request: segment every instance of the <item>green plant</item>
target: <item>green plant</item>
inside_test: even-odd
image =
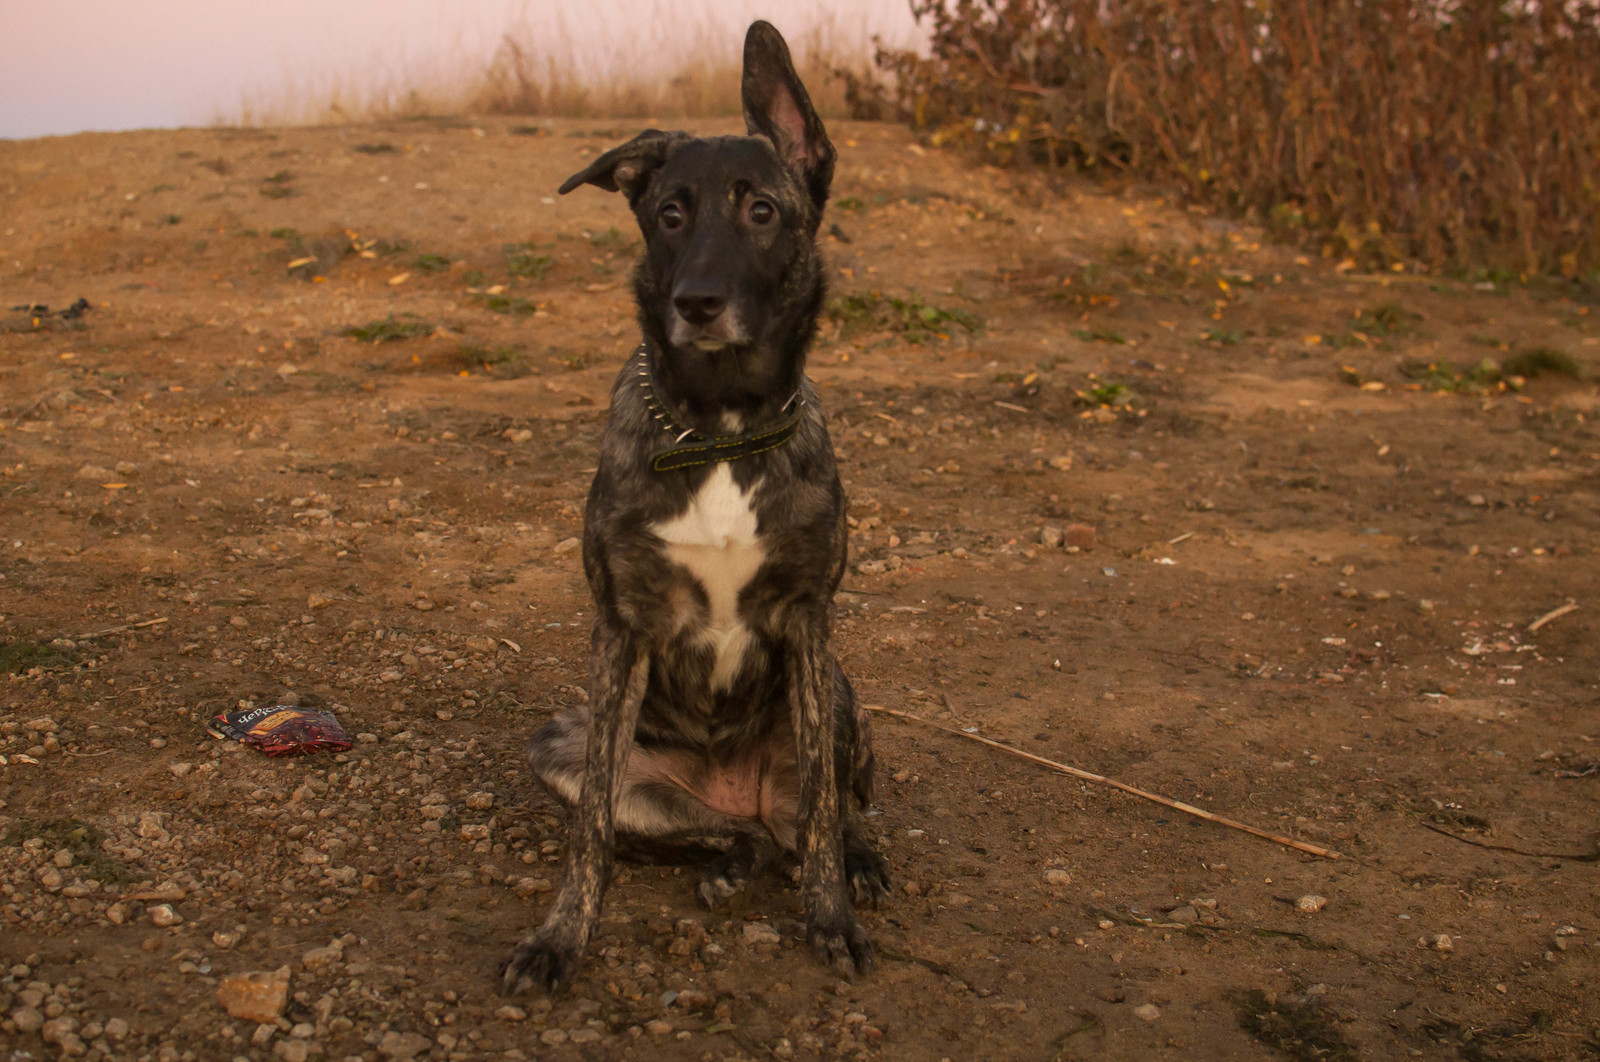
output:
[[[414,319],[400,320],[393,315],[358,326],[352,326],[342,331],[341,335],[372,343],[398,341],[426,337],[434,332],[434,325],[416,318],[411,314],[402,314],[401,317]]]
[[[1542,375],[1558,375],[1576,378],[1581,376],[1580,368],[1573,357],[1560,349],[1549,347],[1535,347],[1514,354],[1503,362],[1501,368],[1506,375],[1532,378]]]
[[[427,253],[418,256],[414,262],[414,268],[425,273],[432,273],[441,272],[449,269],[451,262],[449,256]]]
[[[1136,397],[1135,393],[1126,385],[1120,382],[1100,379],[1091,374],[1087,388],[1074,390],[1081,404],[1092,407],[1124,407],[1132,405]]]
[[[916,294],[903,298],[871,292],[843,294],[830,299],[825,311],[828,318],[841,324],[841,334],[847,336],[866,331],[889,331],[897,334],[902,341],[917,344],[932,338],[947,339],[956,327],[972,333],[981,329],[983,321],[976,315],[964,310],[941,307],[928,303]]]
[[[531,278],[537,280],[543,280],[554,262],[549,256],[536,254],[532,243],[508,243],[503,246],[507,271],[511,276]],[[613,234],[618,230],[612,229]]]
[[[1074,337],[1087,342],[1096,342],[1121,345],[1129,341],[1121,334],[1113,330],[1104,328],[1096,328],[1094,329],[1078,329],[1073,332]]]

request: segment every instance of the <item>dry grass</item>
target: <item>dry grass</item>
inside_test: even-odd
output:
[[[742,28],[706,15],[691,23],[660,7],[651,23],[604,47],[582,46],[559,13],[537,24],[523,18],[508,28],[488,57],[461,42],[430,59],[394,64],[378,56],[362,72],[292,73],[277,88],[245,97],[238,111],[222,120],[232,124],[267,126],[330,124],[449,115],[486,114],[596,118],[678,118],[738,115]],[[872,49],[865,25],[847,25],[825,14],[790,40],[797,66],[824,118],[849,116],[844,83],[834,72],[847,69],[862,76],[872,68]]]
[[[1352,255],[1371,263],[1413,256],[1435,265],[1589,275],[1600,269],[1600,2],[1593,0],[1222,0],[917,0],[916,8],[932,29],[931,56],[880,51],[878,63],[896,79],[880,96],[938,142],[960,143],[998,163],[1059,165],[1175,182],[1197,201],[1258,216],[1286,236],[1318,240],[1329,254]]]

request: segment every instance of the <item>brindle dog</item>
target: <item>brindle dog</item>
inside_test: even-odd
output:
[[[644,252],[632,276],[644,341],[618,377],[586,513],[583,562],[595,603],[588,705],[563,711],[534,735],[527,756],[536,775],[571,811],[568,861],[562,886],[542,926],[517,947],[502,970],[504,991],[557,990],[571,982],[598,914],[617,845],[697,850],[711,856],[697,893],[708,906],[725,901],[777,859],[799,859],[808,938],[815,953],[847,978],[871,969],[875,952],[850,903],[875,903],[889,892],[885,860],[869,845],[861,813],[870,799],[873,765],[867,722],[829,647],[832,601],[846,561],[845,501],[822,408],[803,367],[824,297],[824,268],[815,243],[836,155],[777,30],[756,21],[745,39],[742,95],[749,136],[702,138],[651,130],[602,155],[560,187],[563,194],[585,184],[626,194],[644,236]]]

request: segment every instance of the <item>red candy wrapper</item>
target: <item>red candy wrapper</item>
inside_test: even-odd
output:
[[[240,711],[224,712],[213,717],[207,727],[208,731],[218,738],[231,737],[270,756],[292,756],[308,754],[326,749],[341,751],[351,748],[350,738],[334,716],[325,712],[284,705],[277,705]]]

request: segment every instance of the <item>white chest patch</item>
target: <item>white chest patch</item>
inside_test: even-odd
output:
[[[735,483],[729,463],[718,464],[684,512],[672,520],[653,525],[651,529],[666,545],[668,558],[688,571],[704,589],[710,612],[700,640],[716,654],[711,683],[715,689],[727,689],[736,675],[753,638],[738,613],[738,595],[763,564],[765,554],[757,535],[757,517],[750,502],[756,485],[743,492]]]

